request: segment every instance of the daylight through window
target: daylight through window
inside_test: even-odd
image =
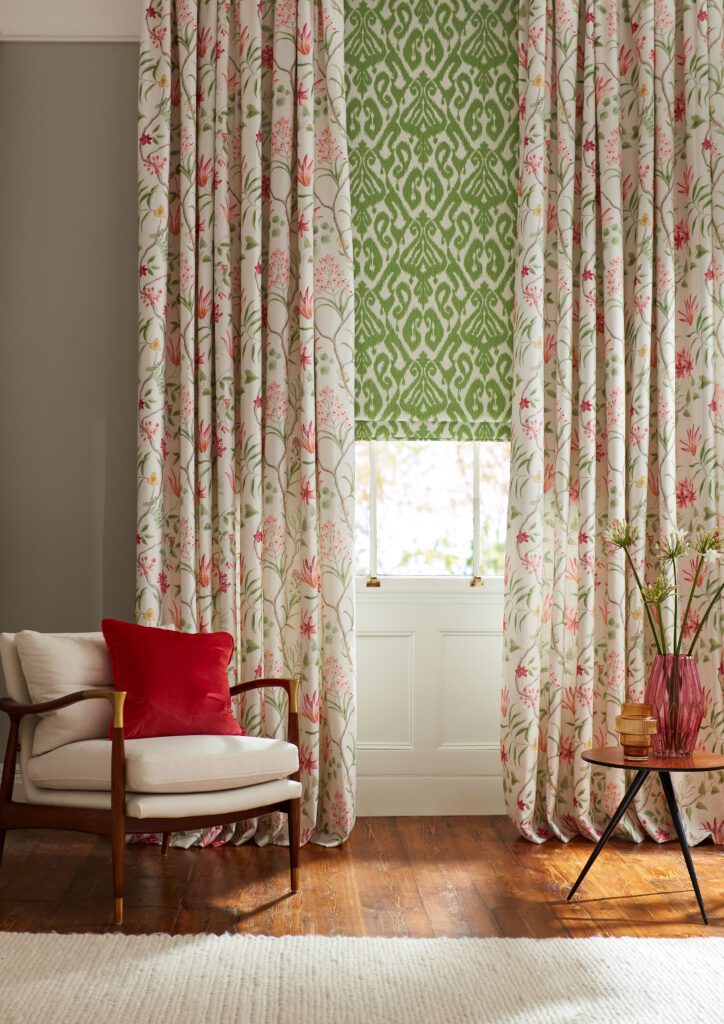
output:
[[[510,446],[508,442],[396,441],[360,441],[356,443],[356,524],[357,574],[367,576],[433,576],[458,577],[499,576],[503,574]]]

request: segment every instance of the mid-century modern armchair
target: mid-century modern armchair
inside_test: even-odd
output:
[[[300,809],[302,788],[299,779],[299,732],[296,679],[261,679],[231,687],[231,695],[262,687],[284,688],[288,696],[288,741],[247,736],[172,736],[124,741],[123,720],[125,693],[98,687],[82,690],[45,703],[32,703],[13,634],[0,634],[0,654],[9,698],[0,700],[0,708],[11,720],[0,788],[0,863],[7,830],[27,828],[51,828],[93,833],[111,838],[116,925],[123,923],[124,858],[126,833],[163,833],[162,854],[167,852],[171,832],[233,822],[279,810],[288,814],[291,888],[294,893],[299,889]],[[74,705],[84,706],[99,699],[111,702],[113,709],[112,741],[97,733],[96,737],[69,743],[33,757],[33,737],[41,715]],[[12,800],[18,758],[22,774],[24,802]]]

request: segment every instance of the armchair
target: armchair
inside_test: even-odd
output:
[[[171,833],[254,817],[277,810],[288,814],[291,891],[299,890],[300,809],[302,788],[299,779],[299,729],[296,679],[259,679],[232,687],[232,695],[263,687],[283,688],[288,696],[288,742],[249,736],[180,736],[124,740],[123,721],[125,693],[103,688],[85,689],[41,704],[31,702],[13,634],[1,634],[0,652],[9,698],[0,700],[0,710],[10,717],[10,729],[0,785],[0,864],[7,830],[27,828],[53,828],[97,834],[111,838],[115,924],[123,923],[124,861],[126,833],[163,832],[162,855],[167,853]],[[109,700],[113,708],[112,741],[101,737],[69,743],[33,757],[33,736],[40,715],[95,699]],[[18,758],[22,773],[25,802],[12,799]]]

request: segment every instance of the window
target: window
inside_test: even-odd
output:
[[[503,574],[510,446],[508,442],[396,441],[357,441],[356,446],[356,516],[357,574],[365,576],[440,576],[463,577],[498,576]]]

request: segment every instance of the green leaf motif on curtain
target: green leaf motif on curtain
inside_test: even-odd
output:
[[[439,107],[439,89],[437,83],[427,76],[423,75],[409,83],[409,102],[400,112],[401,127],[413,140],[412,146],[415,157],[421,162],[427,162],[434,151],[432,144],[434,137],[444,131],[446,124],[443,114]]]
[[[438,233],[435,224],[423,213],[418,219],[410,221],[409,228],[412,239],[411,243],[399,255],[401,269],[416,282],[413,287],[416,296],[424,307],[433,293],[433,281],[447,268],[442,247],[436,243]]]
[[[483,6],[473,0],[436,4],[423,0],[346,0],[347,97],[356,281],[356,437],[489,439],[508,438],[512,384],[512,311],[516,211],[517,105],[517,10],[506,0],[490,0]]]
[[[400,405],[403,413],[410,413],[423,421],[438,417],[444,412],[446,401],[445,393],[437,381],[436,366],[424,355],[410,365],[413,382],[400,397]]]

